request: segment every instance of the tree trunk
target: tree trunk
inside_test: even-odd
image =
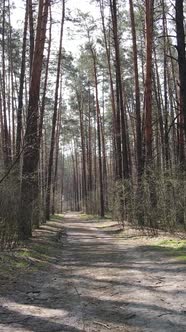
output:
[[[102,168],[102,162],[101,149],[102,151],[101,144],[101,117],[99,104],[98,89],[97,71],[96,56],[94,49],[93,51],[93,46],[91,46],[91,51],[93,60],[94,76],[95,83],[96,101],[96,105],[97,123],[97,135],[98,141],[99,167],[99,171],[100,189],[100,216],[103,217],[104,217],[105,212],[104,201],[103,179]]]
[[[145,0],[146,8],[146,13],[145,17],[146,21],[146,67],[145,88],[145,97],[144,95],[145,101],[145,139],[146,159],[146,164],[147,166],[151,164],[152,162],[152,138],[153,140],[152,131],[152,58],[153,36],[153,0]]]
[[[30,40],[30,76],[31,78],[32,68],[34,52],[34,30],[33,13],[33,5],[32,0],[27,0],[28,2],[28,7],[29,23]]]
[[[130,178],[129,177],[129,164],[127,146],[126,129],[125,116],[124,105],[123,96],[122,85],[121,64],[120,57],[119,42],[118,33],[117,12],[117,0],[110,0],[110,5],[112,17],[113,31],[114,42],[115,54],[116,77],[116,82],[117,104],[117,127],[118,125],[117,131],[117,135],[120,133],[119,126],[121,130],[122,152],[122,174],[124,179]],[[121,123],[120,121],[121,118]]]
[[[179,67],[180,93],[180,110],[183,115],[181,115],[181,120],[183,116],[183,119],[184,128],[185,134],[185,138],[186,136],[186,60],[185,43],[184,22],[183,4],[183,0],[176,0],[175,2],[176,16],[176,26],[177,42],[178,62]],[[180,143],[183,144],[184,142]],[[181,127],[180,130],[182,130]],[[182,135],[182,133],[179,134]]]
[[[112,114],[112,118],[113,122],[112,126],[113,130],[113,150],[115,166],[114,167],[116,180],[117,179],[122,177],[122,165],[121,150],[121,146],[120,125],[120,120],[118,124],[117,122],[116,109],[115,100],[114,87],[112,73],[112,69],[110,55],[107,37],[106,32],[104,16],[104,5],[103,0],[101,0],[100,3],[100,10],[101,14],[102,24],[104,39],[106,53],[108,66],[109,74],[109,79],[111,96]]]
[[[26,56],[26,43],[27,35],[28,15],[28,0],[27,0],[26,5],[25,13],[24,30],[23,36],[22,53],[21,67],[20,80],[19,89],[18,102],[17,121],[17,128],[16,147],[16,156],[17,158],[20,154],[21,145],[22,131],[22,122],[23,102],[23,96],[24,84],[25,72],[26,62],[25,64]]]
[[[54,153],[55,137],[56,127],[57,117],[58,99],[59,89],[60,75],[61,67],[62,49],[63,31],[65,16],[65,0],[62,0],[62,5],[63,3],[62,10],[61,28],[60,35],[59,51],[58,56],[57,74],[56,81],[55,94],[54,109],[52,122],[52,126],[51,143],[49,160],[48,169],[48,181],[47,185],[46,204],[46,219],[49,220],[50,218],[50,213],[51,193],[52,172],[53,166],[53,157]]]
[[[2,90],[3,110],[3,131],[4,135],[3,142],[4,160],[4,164],[6,168],[8,168],[10,164],[11,158],[11,151],[10,147],[9,136],[7,120],[7,112],[6,93],[6,75],[5,56],[5,13],[6,11],[5,0],[3,0],[3,6],[2,29]]]
[[[24,143],[25,148],[23,155],[23,169],[21,191],[21,200],[19,224],[18,225],[20,239],[28,239],[32,234],[32,224],[33,218],[37,219],[39,215],[38,206],[38,181],[37,170],[39,158],[39,150],[38,127],[38,120],[39,116],[38,107],[40,87],[41,74],[44,48],[46,32],[46,28],[48,15],[49,0],[40,0],[39,4],[39,8],[37,26],[36,41],[33,62],[31,80],[29,94],[29,102],[27,115],[26,128]]]
[[[83,120],[82,97],[83,96],[80,96],[78,92],[76,92],[78,104],[79,114],[80,130],[81,140],[82,158],[82,186],[83,184],[82,191],[82,197],[84,202],[86,213],[87,211],[87,180],[86,161],[86,156],[85,141],[85,137]]]
[[[131,25],[133,44],[133,57],[134,67],[135,87],[135,95],[136,101],[135,99],[136,119],[136,128],[137,148],[137,167],[138,181],[140,181],[143,169],[142,152],[142,143],[141,122],[141,116],[140,95],[139,81],[138,66],[138,58],[137,49],[136,32],[135,21],[133,4],[133,0],[129,0],[130,8]]]
[[[50,20],[49,33],[48,47],[47,54],[46,64],[45,77],[44,82],[43,93],[40,112],[39,130],[39,143],[40,143],[42,135],[43,124],[45,109],[46,96],[48,80],[48,74],[50,58],[51,49],[52,35],[52,21],[51,10],[51,6],[49,9],[49,16]]]

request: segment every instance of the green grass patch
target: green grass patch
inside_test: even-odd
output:
[[[94,215],[82,213],[81,215],[80,213],[80,218],[83,220],[91,220],[89,221],[94,220],[99,220],[100,219],[98,215]]]
[[[178,260],[185,261],[186,263],[186,240],[166,239],[162,240],[160,240],[156,242],[153,244],[153,248],[156,250],[160,250],[167,254],[168,255],[174,257]]]
[[[59,220],[62,220],[63,216],[61,215],[56,215],[51,219],[52,222],[46,224],[41,227],[39,231],[40,233],[25,243],[21,243],[15,248],[17,249],[0,251],[0,282],[2,278],[3,280],[12,281],[19,277],[19,275],[26,275],[30,273],[39,271],[40,270],[45,271],[49,269],[51,265],[56,263],[56,259],[59,255],[59,251],[61,248],[61,246],[59,250],[59,244],[56,240],[56,235],[61,227]],[[42,228],[43,226],[43,235],[42,232]]]
[[[186,248],[186,240],[183,240],[179,239],[181,240],[169,239],[164,239],[166,240],[161,240],[157,242],[157,245],[166,247],[171,248],[177,249],[180,250],[178,249]]]
[[[64,219],[64,215],[62,214],[54,214],[56,215],[52,215],[50,220],[53,221],[60,221]]]
[[[29,247],[29,248],[21,250],[19,253],[20,256],[32,261],[32,264],[33,262],[36,268],[37,268],[37,264],[39,268],[42,266],[44,267],[45,266],[47,267],[53,260],[57,255],[59,250],[58,245],[56,242],[50,241],[49,242],[43,243],[36,243]]]
[[[57,248],[57,243],[50,242],[48,243],[32,243],[29,247],[25,248],[19,248],[13,251],[4,251],[0,253],[0,281],[1,278],[9,280],[15,279],[19,274],[29,273],[40,270],[47,270],[57,255],[59,248]]]
[[[108,215],[103,216],[105,217],[98,216],[100,215],[95,215],[83,213],[82,214],[81,212],[80,217],[82,220],[94,221],[107,220],[112,218]]]
[[[10,280],[14,279],[22,272],[28,269],[30,265],[29,261],[21,257],[21,255],[14,253],[7,252],[7,253],[4,252],[0,254],[0,278]]]

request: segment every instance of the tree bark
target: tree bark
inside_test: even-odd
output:
[[[133,0],[129,0],[130,9],[131,25],[133,44],[133,59],[134,67],[135,87],[135,96],[136,122],[136,128],[137,148],[137,167],[138,181],[140,181],[143,170],[142,151],[142,143],[141,122],[141,116],[140,95],[139,81],[138,64],[137,43],[136,36],[136,32],[135,21],[133,4]]]
[[[125,118],[124,103],[123,99],[122,82],[120,54],[119,43],[118,33],[117,12],[117,0],[110,0],[110,6],[112,18],[113,30],[114,43],[115,53],[116,78],[116,83],[117,105],[117,126],[118,126],[117,130],[117,134],[118,136],[121,129],[122,154],[122,177],[125,179],[129,178],[129,164],[127,147],[126,128]]]
[[[16,146],[16,157],[18,157],[20,153],[21,144],[22,134],[22,120],[23,104],[23,100],[24,82],[25,74],[26,62],[25,64],[26,56],[26,43],[27,35],[28,15],[28,0],[27,0],[26,4],[25,15],[24,27],[23,38],[22,50],[21,69],[20,78],[19,89],[18,102],[17,121],[17,127]]]
[[[99,162],[99,170],[100,190],[100,216],[103,217],[104,217],[105,213],[105,208],[104,203],[105,205],[104,198],[103,176],[102,169],[102,158],[101,151],[102,153],[101,140],[101,118],[99,102],[98,91],[98,86],[97,71],[96,56],[94,48],[93,50],[93,45],[91,45],[91,51],[93,60],[94,76],[95,85],[96,101],[96,105],[97,125],[97,130],[98,146],[98,150],[99,158],[98,156]]]
[[[182,127],[182,118],[184,119],[183,120],[185,135],[186,138],[186,60],[185,43],[184,22],[183,4],[183,0],[176,0],[175,2],[176,16],[176,26],[177,42],[178,62],[179,70],[180,90],[180,108],[181,114],[180,123]],[[184,144],[184,141],[179,143]],[[180,137],[182,134],[182,132],[180,132]],[[183,157],[183,164],[184,162],[184,155]],[[180,130],[182,131],[182,129],[180,126]],[[181,148],[184,150],[184,147]]]
[[[4,162],[5,168],[8,168],[10,164],[11,158],[11,151],[9,139],[8,125],[7,122],[7,112],[6,93],[6,75],[5,56],[5,29],[6,17],[5,19],[6,11],[5,0],[3,0],[3,7],[2,16],[3,14],[2,21],[2,87],[3,115],[3,131],[4,135],[3,140]]]
[[[152,60],[153,38],[153,6],[154,1],[152,0],[145,0],[146,10],[145,20],[146,24],[146,67],[145,88],[145,97],[144,95],[145,101],[145,138],[146,160],[146,164],[147,166],[151,164],[152,160],[152,138],[153,140],[152,131]]]
[[[18,225],[20,239],[28,239],[32,234],[32,223],[34,218],[38,218],[39,214],[38,207],[38,180],[37,171],[39,156],[38,122],[39,114],[38,107],[41,75],[45,40],[48,14],[48,8],[51,0],[39,0],[39,10],[38,15],[36,39],[32,70],[31,80],[29,94],[29,101],[24,142],[25,149],[23,155],[23,169],[21,191],[21,200],[19,224]]]
[[[29,24],[30,40],[30,78],[31,76],[32,68],[34,52],[34,30],[33,13],[33,5],[32,0],[28,0],[28,8]]]
[[[55,142],[55,138],[56,126],[57,118],[58,100],[59,88],[60,76],[62,52],[63,29],[64,25],[65,17],[65,0],[62,0],[62,5],[63,3],[62,10],[61,28],[60,35],[59,51],[58,55],[57,74],[56,80],[55,93],[54,109],[52,122],[52,126],[51,143],[49,160],[48,169],[48,180],[47,184],[46,205],[46,219],[49,220],[50,218],[50,213],[51,193],[52,174],[53,164],[54,148]]]

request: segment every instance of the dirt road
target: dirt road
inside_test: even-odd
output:
[[[1,288],[0,309],[0,332],[68,332],[89,332],[108,331],[117,332],[122,331],[175,332],[186,332],[186,264],[179,262],[175,263],[173,258],[168,258],[163,253],[152,250],[150,246],[142,242],[139,237],[130,239],[129,237],[118,238],[111,232],[101,231],[97,222],[83,221],[78,214],[67,214],[63,221],[57,221],[41,228],[39,235],[39,240],[47,245],[48,264],[42,269],[27,274],[23,274],[12,283],[7,284],[5,279]],[[56,238],[56,230],[60,230],[63,225],[67,232],[58,232],[60,238]],[[56,239],[55,251],[52,246]]]

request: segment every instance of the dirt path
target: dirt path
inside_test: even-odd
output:
[[[0,311],[0,332],[6,332],[60,332],[86,332],[111,331],[116,332],[120,331],[177,332],[186,332],[186,266],[182,263],[176,263],[173,259],[165,257],[163,253],[152,250],[150,246],[141,242],[140,239],[117,238],[109,233],[101,231],[96,223],[81,220],[77,214],[67,214],[63,222],[59,221],[42,227],[39,234],[39,241],[47,246],[47,265],[43,258],[41,269],[25,273],[10,282],[0,281],[1,286]],[[56,244],[56,229],[61,229],[63,224],[67,230],[67,235],[60,231],[62,238]],[[36,238],[32,241],[38,241],[38,232]]]

